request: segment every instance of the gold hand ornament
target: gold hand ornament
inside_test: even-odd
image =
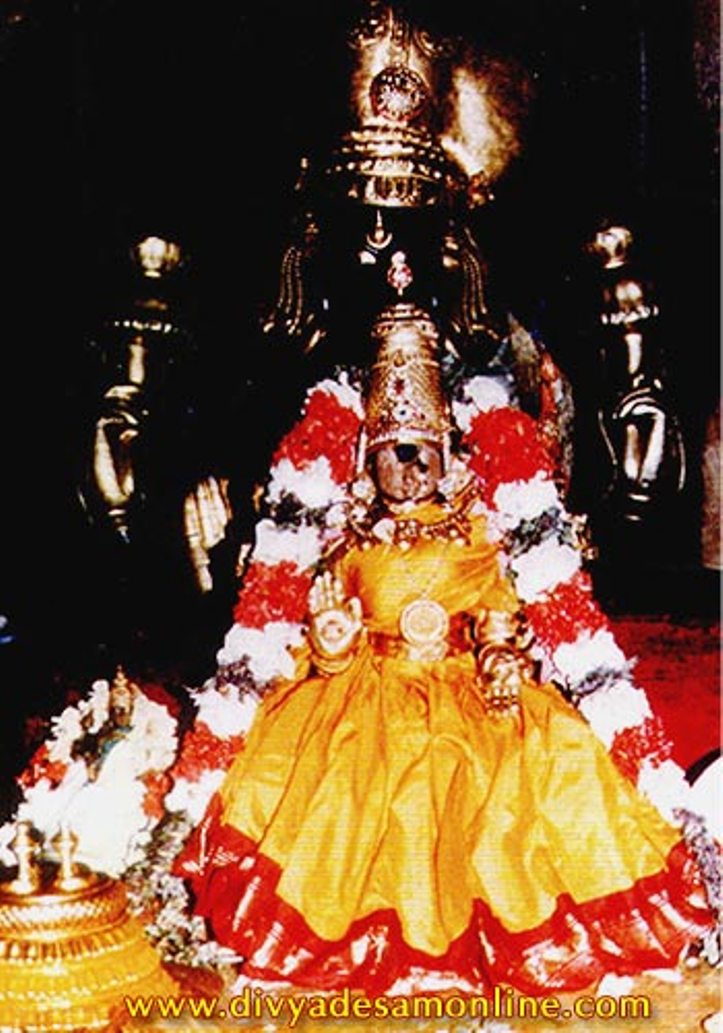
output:
[[[509,716],[518,712],[520,692],[522,688],[532,675],[531,665],[525,656],[511,647],[499,645],[488,645],[483,648],[477,657],[478,681],[482,691],[482,699],[486,712],[492,716]]]
[[[309,634],[313,649],[317,657],[317,666],[326,673],[343,669],[351,660],[351,654],[357,643],[363,627],[361,601],[356,597],[347,597],[342,584],[331,572],[327,571],[315,579],[309,594],[309,609],[310,617]]]
[[[100,416],[96,424],[93,454],[93,474],[96,486],[105,506],[107,515],[122,535],[128,535],[128,510],[135,490],[134,453],[135,442],[141,431],[142,418],[138,411],[140,392],[135,385],[115,385],[106,394],[104,400],[108,405],[108,411]]]
[[[520,692],[523,686],[534,678],[534,665],[526,651],[531,646],[531,636],[519,614],[513,614],[502,611],[483,611],[478,617],[475,634],[478,643],[476,655],[478,677],[477,681],[485,709],[491,716],[509,716],[518,712]]]
[[[228,481],[224,478],[218,479],[213,474],[197,484],[195,488],[185,497],[183,509],[184,533],[198,588],[204,593],[213,590],[213,578],[210,570],[211,550],[222,541],[226,534],[227,527],[233,515],[228,493]]]

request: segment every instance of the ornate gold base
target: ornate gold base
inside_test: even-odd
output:
[[[21,896],[0,891],[0,1029],[25,1033],[108,1029],[112,1016],[117,1016],[126,996],[178,996],[179,986],[161,966],[160,959],[147,938],[140,922],[128,914],[124,886],[105,877],[97,877],[72,892],[41,892]]]

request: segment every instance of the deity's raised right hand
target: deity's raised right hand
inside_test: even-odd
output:
[[[356,644],[363,628],[361,601],[356,597],[347,598],[342,582],[328,571],[316,577],[309,594],[309,609],[310,615],[309,634],[315,652],[324,658],[335,659],[344,657],[349,654]]]

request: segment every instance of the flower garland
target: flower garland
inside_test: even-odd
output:
[[[363,415],[360,391],[351,385],[347,374],[342,373],[338,379],[325,379],[308,391],[300,422],[285,436],[274,455],[263,503],[263,514],[257,525],[254,542],[234,611],[234,622],[218,655],[219,669],[215,684],[223,691],[234,685],[243,692],[260,696],[275,679],[294,675],[293,651],[302,644],[308,592],[323,552],[342,531],[348,499],[346,490],[354,471],[356,445]]]
[[[632,683],[632,663],[618,646],[608,620],[594,599],[591,579],[583,567],[584,542],[579,518],[566,511],[554,480],[554,466],[536,421],[520,410],[497,406],[466,417],[467,430],[463,437],[471,468],[478,474],[483,497],[489,508],[489,527],[502,546],[508,573],[523,604],[545,678],[557,682],[591,725],[619,767],[670,820],[687,798],[689,788],[682,770],[671,761],[671,745],[660,720],[652,712],[645,691]]]

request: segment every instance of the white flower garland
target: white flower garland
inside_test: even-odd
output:
[[[164,705],[153,700],[136,687],[130,726],[104,751],[90,764],[84,757],[76,756],[74,748],[85,734],[98,732],[109,717],[110,688],[107,681],[96,681],[87,698],[66,709],[52,722],[52,735],[45,745],[47,758],[62,774],[58,782],[44,773],[42,763],[37,778],[27,784],[15,817],[0,833],[0,842],[7,844],[13,838],[16,820],[29,820],[49,846],[63,824],[78,837],[77,860],[98,871],[117,876],[134,860],[129,847],[139,834],[154,823],[144,809],[145,786],[142,780],[149,773],[166,771],[174,761],[178,744],[176,720]]]

